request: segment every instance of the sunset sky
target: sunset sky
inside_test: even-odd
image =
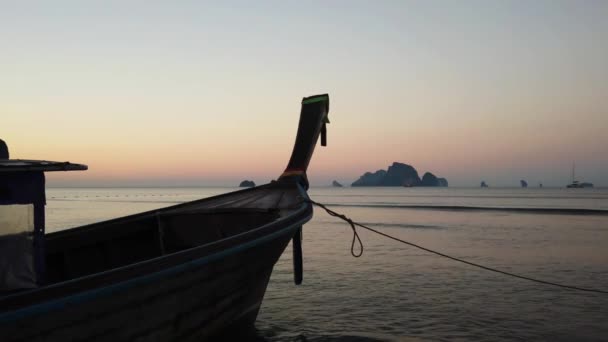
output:
[[[422,175],[426,170],[447,178],[451,186],[477,186],[482,179],[496,186],[517,186],[521,178],[534,185],[562,186],[569,182],[572,163],[576,162],[578,179],[608,187],[608,1],[327,1],[219,2],[211,4],[200,1],[0,1],[0,137],[8,143],[13,158],[63,160],[88,164],[90,171],[48,174],[49,185],[133,186],[152,185],[233,185],[247,178],[262,184],[279,176],[286,165],[295,137],[302,96],[330,93],[331,106],[327,148],[317,148],[308,174],[313,185],[327,185],[334,179],[349,184],[366,171],[375,171],[397,161],[413,165]]]

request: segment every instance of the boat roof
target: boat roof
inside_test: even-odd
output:
[[[0,173],[15,172],[42,171],[48,172],[49,171],[72,171],[87,170],[89,166],[82,164],[77,164],[68,162],[64,162],[40,160],[7,159],[0,159]]]

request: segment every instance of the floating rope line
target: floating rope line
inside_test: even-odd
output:
[[[390,235],[379,231],[362,224],[356,222],[342,214],[336,212],[328,208],[324,205],[309,199],[308,202],[325,210],[330,215],[341,219],[349,223],[353,231],[353,239],[351,245],[351,254],[355,257],[360,257],[363,253],[363,244],[356,230],[356,226],[363,228],[382,236],[439,256],[472,266],[489,271],[516,278],[547,285],[573,290],[597,293],[608,294],[608,291],[604,290],[567,285],[538,279],[520,275],[479,264],[455,257],[442,253]],[[356,241],[360,246],[358,254],[354,252]]]

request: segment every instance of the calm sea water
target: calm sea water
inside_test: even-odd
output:
[[[275,267],[256,326],[259,339],[274,341],[342,341],[405,340],[418,341],[453,340],[474,341],[489,340],[608,341],[608,295],[563,290],[491,273],[447,260],[361,230],[365,251],[361,259],[350,256],[351,231],[348,225],[316,209],[314,219],[304,227],[304,282],[300,287],[293,284],[290,246]],[[512,272],[571,285],[608,290],[608,216],[593,212],[485,210],[479,208],[591,209],[608,211],[608,189],[570,189],[348,188],[314,188],[309,191],[312,199],[326,204],[358,221],[400,238],[462,258]],[[232,188],[168,188],[64,189],[54,188],[47,191],[47,231],[53,231],[236,190]]]

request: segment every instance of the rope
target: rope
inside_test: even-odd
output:
[[[356,226],[363,228],[382,236],[439,256],[485,270],[516,278],[547,285],[573,290],[597,293],[604,294],[608,294],[608,291],[604,290],[568,285],[538,279],[512,273],[472,262],[445,254],[390,235],[379,231],[362,224],[356,222],[342,214],[340,214],[328,208],[324,205],[309,199],[308,202],[325,210],[329,215],[340,218],[350,224],[353,231],[353,239],[351,245],[351,254],[355,257],[360,257],[363,253],[363,244],[356,230]],[[358,241],[360,248],[360,252],[356,254],[354,252],[354,246],[356,241]]]
[[[340,214],[328,208],[322,204],[313,201],[309,199],[307,201],[324,209],[329,215],[340,218],[350,224],[353,232],[353,238],[351,244],[351,255],[356,258],[361,257],[363,254],[364,248],[355,226],[360,224],[355,222],[351,219],[342,214]],[[358,242],[359,246],[359,253],[355,253],[354,249],[355,247],[355,242]]]

